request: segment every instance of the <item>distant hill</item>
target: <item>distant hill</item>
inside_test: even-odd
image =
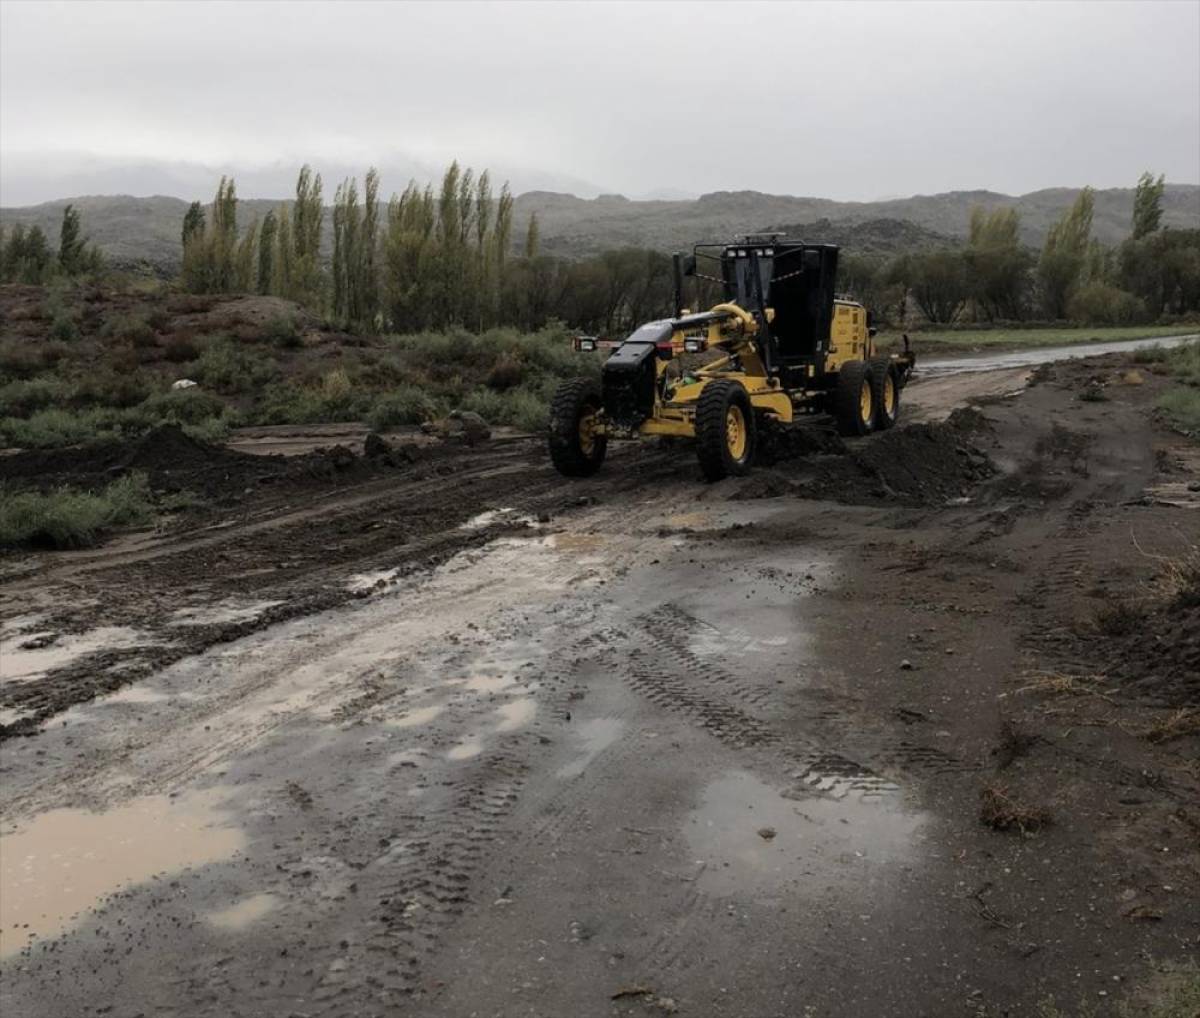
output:
[[[544,252],[576,257],[620,246],[646,246],[666,251],[689,248],[693,243],[724,240],[740,233],[785,229],[808,239],[839,243],[850,250],[881,252],[936,246],[965,236],[971,209],[978,204],[986,208],[1015,207],[1021,215],[1022,241],[1039,247],[1050,224],[1075,200],[1079,189],[1059,188],[1012,196],[986,191],[966,191],[853,204],[817,198],[771,195],[751,191],[710,193],[696,199],[634,201],[615,194],[586,199],[556,192],[532,191],[518,196],[515,203],[516,237],[521,238],[530,213],[537,212]],[[81,211],[86,232],[110,260],[122,265],[145,261],[161,266],[178,264],[181,224],[188,202],[171,197],[84,196],[27,207],[0,209],[0,225],[37,224],[55,239],[64,207],[70,201]],[[1097,190],[1093,235],[1107,244],[1115,244],[1129,234],[1133,189]],[[1164,225],[1175,228],[1200,228],[1200,185],[1168,185],[1164,195]],[[239,220],[245,224],[280,204],[266,199],[239,202]]]

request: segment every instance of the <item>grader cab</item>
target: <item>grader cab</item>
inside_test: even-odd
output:
[[[916,360],[910,349],[892,356],[877,355],[870,313],[861,303],[835,294],[838,247],[807,244],[773,235],[749,236],[734,244],[698,245],[689,256],[675,255],[675,316],[642,325],[623,341],[614,343],[583,336],[575,341],[578,350],[615,347],[603,366],[600,384],[584,377],[563,383],[552,400],[549,431],[550,454],[557,469],[566,476],[588,476],[602,465],[609,439],[631,439],[645,434],[694,438],[702,472],[709,481],[749,471],[764,428],[801,426],[831,417],[842,435],[861,436],[896,423],[901,392]],[[695,279],[697,291],[713,290],[724,298],[708,311],[694,313],[683,307],[684,280]]]

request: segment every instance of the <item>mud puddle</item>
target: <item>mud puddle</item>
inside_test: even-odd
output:
[[[154,795],[135,799],[103,812],[59,808],[38,815],[22,827],[0,835],[0,956],[7,957],[19,951],[33,939],[55,937],[70,928],[103,898],[127,886],[231,857],[244,844],[241,830],[230,825],[221,805],[228,793],[216,789],[176,796]]]
[[[556,773],[557,778],[567,779],[576,777],[583,773],[593,760],[620,737],[626,726],[624,721],[614,718],[597,718],[579,723],[572,734],[579,754],[577,758],[559,769]]]
[[[871,798],[852,796],[836,799],[815,796],[798,801],[788,798],[747,771],[729,772],[713,781],[702,791],[700,804],[686,823],[684,832],[695,862],[702,869],[698,879],[702,890],[714,896],[763,895],[773,898],[794,892],[799,886],[817,890],[849,882],[866,885],[882,877],[889,869],[911,863],[917,857],[924,818],[899,806],[895,797]]]

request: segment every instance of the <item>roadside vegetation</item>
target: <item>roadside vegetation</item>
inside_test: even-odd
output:
[[[543,253],[536,214],[516,224],[512,197],[505,185],[496,195],[487,171],[478,176],[454,162],[436,188],[413,184],[384,203],[375,170],[368,170],[362,191],[352,177],[337,186],[331,210],[332,259],[322,264],[320,243],[325,215],[322,179],[306,166],[299,173],[294,200],[239,229],[235,181],[222,178],[211,206],[193,203],[182,226],[182,287],[196,293],[260,293],[286,297],[354,332],[416,332],[460,327],[479,333],[500,325],[534,331],[557,319],[592,334],[618,335],[646,320],[671,313],[674,287],[667,253],[628,247],[574,260]],[[1200,319],[1200,230],[1161,228],[1164,180],[1146,173],[1137,183],[1129,238],[1109,248],[1091,236],[1096,195],[1089,187],[1051,227],[1040,252],[1022,245],[1020,215],[1014,208],[972,209],[965,244],[883,253],[843,252],[838,286],[868,304],[881,324],[899,331],[967,325],[1005,330],[1035,325],[1121,328],[1179,324]],[[691,303],[708,304],[707,294],[694,294]]]
[[[134,472],[120,478],[99,491],[85,491],[64,487],[49,492],[27,491],[10,492],[0,487],[0,548],[27,547],[50,549],[80,548],[94,545],[103,537],[120,528],[144,526],[154,518],[155,508],[145,474]]]
[[[1135,352],[1134,359],[1140,363],[1158,365],[1162,371],[1180,383],[1162,394],[1155,405],[1178,429],[1200,438],[1200,341],[1194,341],[1171,348],[1156,346]]]
[[[0,280],[17,284],[0,304],[0,445],[45,448],[136,436],[162,424],[177,423],[195,438],[219,439],[238,424],[307,424],[359,419],[378,429],[423,423],[456,410],[474,411],[491,424],[542,429],[550,396],[558,380],[588,370],[598,359],[571,351],[572,331],[620,337],[641,322],[672,312],[671,260],[665,253],[629,248],[574,260],[543,254],[537,217],[515,224],[509,190],[453,163],[437,188],[413,185],[384,203],[375,172],[340,183],[327,210],[322,180],[306,166],[299,174],[295,197],[262,219],[239,225],[235,182],[222,178],[212,205],[192,204],[181,226],[182,271],[178,281],[112,286],[74,208],[64,210],[57,252],[39,230],[17,228],[0,238]],[[1163,181],[1146,175],[1139,181],[1129,240],[1106,249],[1090,237],[1093,196],[1087,189],[1052,228],[1040,254],[1019,245],[1020,221],[1014,209],[974,210],[965,246],[888,255],[844,255],[840,284],[874,309],[885,342],[909,331],[924,348],[992,348],[1179,334],[1200,314],[1200,230],[1160,230]],[[1163,363],[1183,384],[1162,396],[1162,411],[1186,431],[1200,427],[1195,370],[1173,358]],[[332,260],[324,259],[320,245],[326,215],[332,220]],[[212,317],[224,302],[246,312]],[[690,293],[685,299],[699,305],[713,294]]]

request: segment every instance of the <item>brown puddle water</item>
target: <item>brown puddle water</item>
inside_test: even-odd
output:
[[[701,889],[716,896],[770,895],[794,889],[798,884],[817,889],[850,880],[866,883],[865,878],[885,867],[902,865],[914,858],[924,816],[904,809],[895,797],[863,798],[851,795],[837,800],[818,796],[802,800],[785,798],[776,790],[746,771],[733,771],[710,783],[702,793],[700,806],[690,817],[684,831],[695,863],[703,867],[699,880]]]
[[[18,830],[7,830],[0,838],[0,958],[15,954],[34,937],[54,937],[66,931],[102,898],[126,886],[149,880],[154,876],[220,861],[233,855],[244,844],[241,830],[228,825],[228,816],[219,806],[227,794],[217,789],[174,797],[162,795],[137,798],[102,813],[61,808],[38,815]]]

